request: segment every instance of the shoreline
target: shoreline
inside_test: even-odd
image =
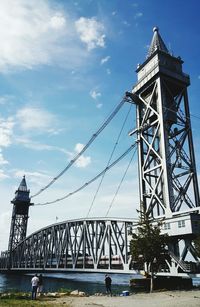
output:
[[[40,298],[39,296],[35,302],[30,299],[30,293],[21,293],[21,296],[17,298],[17,292],[12,294],[16,295],[15,301],[18,304],[12,306],[24,306],[21,302],[28,303],[34,302],[37,306],[41,305],[50,306],[57,306],[57,307],[65,305],[67,307],[117,307],[121,306],[132,307],[142,307],[146,306],[151,307],[178,307],[195,307],[200,306],[200,291],[197,287],[196,289],[188,290],[158,291],[151,293],[142,292],[138,293],[132,293],[128,296],[123,296],[115,295],[111,297],[101,293],[96,293],[96,295],[90,295],[88,296],[84,293],[77,290],[74,291],[74,295],[67,293],[51,293],[43,294]],[[14,298],[5,298],[6,293],[0,293],[0,306],[3,301],[9,302]]]

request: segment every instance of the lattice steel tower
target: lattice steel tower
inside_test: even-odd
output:
[[[138,82],[133,88],[132,93],[126,93],[136,105],[137,117],[137,128],[129,134],[137,133],[138,137],[139,179],[141,211],[145,213],[150,217],[157,219],[163,218],[165,222],[164,229],[171,237],[171,253],[180,259],[184,260],[188,251],[192,253],[195,259],[197,259],[192,243],[192,239],[195,233],[200,233],[199,214],[199,208],[200,202],[192,134],[187,89],[190,83],[189,76],[182,71],[182,66],[183,62],[181,58],[171,55],[161,37],[157,28],[155,26],[151,44],[145,62],[137,67]],[[183,253],[181,255],[179,244],[180,239],[184,241]]]
[[[26,179],[25,181],[25,176],[24,176],[18,188],[15,193],[15,198],[10,202],[14,204],[13,205],[12,217],[11,224],[9,241],[8,250],[10,252],[23,240],[26,238],[27,227],[29,208],[30,204],[31,206],[29,194],[30,192],[27,188]]]

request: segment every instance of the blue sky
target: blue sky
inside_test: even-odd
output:
[[[184,1],[122,0],[83,0],[54,1],[48,0],[6,0],[0,2],[0,155],[0,189],[1,195],[0,218],[0,250],[6,249],[12,208],[10,203],[24,173],[32,195],[38,191],[60,172],[89,139],[119,102],[126,91],[131,89],[136,82],[136,65],[144,61],[153,35],[152,28],[158,26],[162,37],[169,50],[176,56],[181,56],[184,61],[184,71],[190,74],[191,80],[189,95],[197,163],[197,168],[199,173],[199,143],[200,112],[199,108],[200,86],[200,74],[199,13],[200,5],[198,0]],[[59,198],[76,189],[96,175],[106,166],[122,125],[130,106],[126,104],[104,131],[71,169],[46,191],[33,199],[33,203],[41,203]],[[99,183],[99,180],[86,189],[66,200],[52,205],[30,207],[29,233],[49,224],[59,221],[87,216],[90,207]],[[135,217],[138,203],[137,157],[136,154],[109,213],[112,217]],[[105,215],[131,157],[130,154],[106,175],[90,212],[91,217]],[[114,155],[113,160],[124,152],[135,140],[128,136],[128,131],[135,127],[135,109],[132,107]]]

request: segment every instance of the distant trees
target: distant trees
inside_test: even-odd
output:
[[[153,285],[154,273],[157,271],[158,267],[164,259],[167,252],[166,245],[167,247],[168,235],[161,235],[160,225],[157,223],[154,225],[152,220],[148,219],[150,218],[144,214],[142,214],[141,221],[138,226],[137,233],[134,233],[130,244],[130,248],[133,260],[145,264],[146,269],[147,273],[151,276],[150,291],[151,293],[153,290]]]

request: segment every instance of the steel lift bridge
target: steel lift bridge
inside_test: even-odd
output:
[[[187,88],[190,83],[189,76],[182,71],[182,58],[171,55],[161,37],[158,28],[154,28],[152,41],[145,62],[137,67],[138,82],[134,86],[132,91],[126,93],[125,97],[105,123],[92,137],[84,148],[66,168],[45,187],[32,197],[35,197],[52,184],[74,163],[109,122],[124,102],[134,104],[136,108],[136,129],[130,132],[130,136],[136,135],[137,141],[124,155],[137,146],[138,151],[140,205],[137,209],[153,219],[155,223],[162,221],[162,234],[167,233],[170,238],[168,249],[169,255],[164,266],[159,269],[161,274],[174,276],[195,274],[199,272],[198,264],[200,260],[197,256],[193,242],[194,238],[200,234],[199,194],[188,99]],[[119,272],[126,273],[133,269],[129,247],[132,232],[137,231],[137,227],[132,220],[104,218],[94,219],[90,218],[66,221],[48,226],[26,237],[29,206],[31,206],[31,200],[24,177],[13,199],[13,210],[8,251],[1,253],[0,266],[2,271],[56,271]],[[105,171],[116,163],[120,157],[95,178],[103,175]],[[62,198],[70,197],[71,193]]]

